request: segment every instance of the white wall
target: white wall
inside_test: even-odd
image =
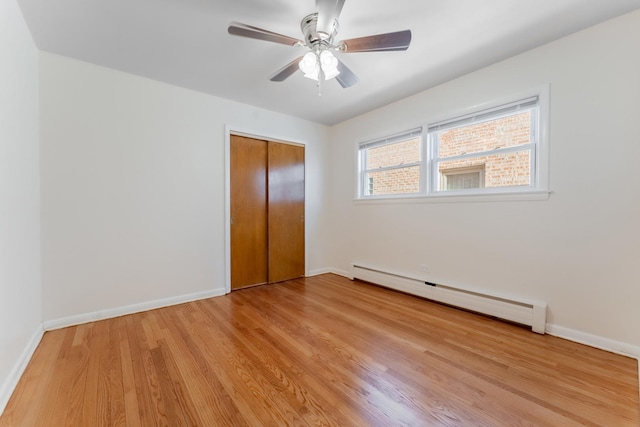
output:
[[[465,285],[483,290],[547,301],[549,307],[548,322],[557,334],[607,339],[637,351],[640,345],[640,243],[640,107],[640,10],[510,59],[354,119],[332,128],[332,230],[332,266],[345,271],[353,260],[397,270],[440,283]],[[551,83],[551,132],[550,183],[554,193],[548,201],[414,204],[354,204],[356,169],[355,147],[358,142],[425,124],[437,117],[547,83]],[[419,266],[423,262],[431,268],[430,274],[420,273]]]
[[[1,413],[28,357],[41,332],[40,282],[40,247],[38,117],[38,53],[15,0],[0,1],[0,409]]]
[[[225,277],[224,246],[224,155],[225,125],[252,131],[257,134],[306,143],[307,175],[307,227],[308,269],[312,270],[327,266],[325,237],[321,230],[324,200],[326,189],[322,172],[327,156],[327,127],[48,53],[40,53],[42,215],[43,314],[46,321],[201,292],[224,292]]]

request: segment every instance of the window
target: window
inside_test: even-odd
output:
[[[535,169],[538,114],[538,96],[488,110],[481,111],[469,116],[453,119],[429,126],[428,133],[433,152],[433,189],[437,192],[451,192],[470,189],[523,188],[533,187],[535,180]]]
[[[484,187],[484,165],[477,166],[445,169],[440,170],[441,179],[440,180],[440,190],[451,190],[475,188],[479,188]]]
[[[422,146],[421,129],[417,129],[405,133],[360,145],[360,195],[367,196],[402,195],[419,194],[421,189],[422,157]]]
[[[447,196],[516,193],[538,193],[547,195],[548,150],[545,137],[548,91],[543,89],[514,101],[475,111],[425,126],[426,132],[419,128],[396,135],[360,144],[359,149],[359,198],[381,198]]]

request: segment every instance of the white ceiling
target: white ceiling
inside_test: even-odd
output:
[[[385,52],[338,54],[341,59],[361,80],[354,86],[344,90],[334,80],[324,84],[320,98],[315,83],[298,72],[282,83],[269,82],[270,75],[303,53],[305,49],[228,35],[227,28],[230,21],[237,21],[302,39],[299,25],[302,18],[316,10],[314,0],[18,0],[39,49],[252,105],[329,125],[337,123],[478,69],[503,59],[640,7],[639,0],[346,0],[341,16],[338,40],[406,29],[412,29],[413,37],[410,48],[404,52]]]

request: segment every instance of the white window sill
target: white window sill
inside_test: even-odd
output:
[[[548,200],[552,192],[547,190],[539,191],[514,192],[496,193],[456,194],[441,194],[426,196],[422,195],[412,196],[391,196],[377,197],[357,198],[353,200],[357,204],[411,204],[434,203],[464,203],[487,202],[535,201],[544,201]]]

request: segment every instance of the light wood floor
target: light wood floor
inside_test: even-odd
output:
[[[548,336],[540,336],[527,329],[333,275],[322,276],[247,289],[224,296],[46,333],[0,421],[0,426],[181,426],[281,426],[290,425],[383,426],[405,425],[480,426],[640,426],[637,361]]]

